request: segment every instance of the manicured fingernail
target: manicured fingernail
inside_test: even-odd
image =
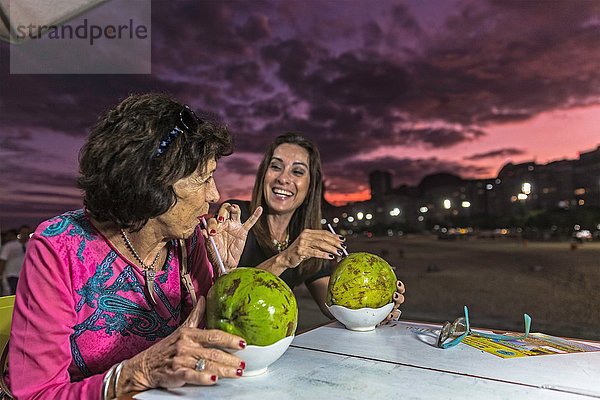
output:
[[[213,375],[209,378],[214,382],[216,382],[218,378],[216,375]]]
[[[343,255],[343,251],[341,250],[337,250],[337,252],[340,256]]]
[[[243,374],[243,370],[241,369],[237,369],[236,371],[236,375],[238,376],[242,376]]]
[[[345,241],[347,239],[343,236],[340,235],[338,236],[341,241]]]
[[[341,245],[345,250],[347,247],[343,242]]]
[[[244,340],[240,340],[239,345],[243,350],[246,346],[246,342]]]
[[[241,361],[240,364],[240,368],[245,369],[246,365],[247,364],[243,361]]]
[[[399,294],[398,293],[394,293],[393,298],[395,300],[397,300],[399,298]]]
[[[219,222],[223,222],[224,221],[224,217],[223,216],[219,216],[218,219]]]
[[[215,233],[216,235],[216,230],[212,229],[210,230],[210,234],[214,235]]]
[[[329,254],[329,258],[332,259],[335,257],[333,254]]]

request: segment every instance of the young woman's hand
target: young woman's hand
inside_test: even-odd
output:
[[[397,283],[397,289],[393,296],[394,305],[392,310],[381,324],[385,324],[389,323],[393,321],[398,321],[402,312],[399,309],[400,305],[406,300],[404,295],[405,291],[405,287],[402,281],[398,280]]]
[[[305,229],[291,245],[285,250],[280,253],[279,257],[282,264],[289,268],[295,268],[302,262],[312,257],[331,260],[342,256],[343,252],[345,238],[324,230],[315,230]]]

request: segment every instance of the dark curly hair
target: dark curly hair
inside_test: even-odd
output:
[[[179,122],[182,105],[165,94],[151,93],[130,96],[101,116],[91,130],[89,138],[80,151],[80,176],[77,184],[84,192],[84,204],[89,214],[100,222],[111,221],[123,229],[139,230],[151,219],[164,213],[177,202],[177,198],[172,186],[175,182],[192,174],[198,167],[203,168],[210,159],[232,154],[232,139],[226,127],[214,116],[202,115],[198,129],[191,131],[186,129],[170,143],[163,154],[155,155],[160,143]]]

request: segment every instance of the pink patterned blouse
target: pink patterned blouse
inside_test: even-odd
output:
[[[153,345],[173,332],[191,309],[191,298],[181,284],[177,241],[171,242],[168,257],[162,270],[156,274],[154,286],[155,305],[148,297],[145,288],[143,271],[128,262],[92,225],[82,209],[58,216],[39,225],[30,241],[18,285],[10,340],[9,357],[10,386],[17,399],[100,399],[102,380],[107,370],[116,363],[129,358]],[[206,295],[214,280],[212,267],[207,256],[203,237],[197,229],[192,238],[187,240],[188,268],[198,297]]]

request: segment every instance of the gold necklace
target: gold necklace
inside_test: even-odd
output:
[[[286,249],[289,245],[289,235],[286,231],[286,236],[284,240],[280,242],[278,240],[274,239],[272,239],[272,243],[275,248],[277,251],[279,253]]]
[[[144,270],[145,284],[151,299],[154,304],[158,304],[157,303],[154,297],[154,283],[156,272],[154,267],[161,253],[162,249],[158,252],[150,265],[146,265],[134,248],[128,237],[123,229],[121,229],[121,234],[125,244],[128,249],[136,260]]]

